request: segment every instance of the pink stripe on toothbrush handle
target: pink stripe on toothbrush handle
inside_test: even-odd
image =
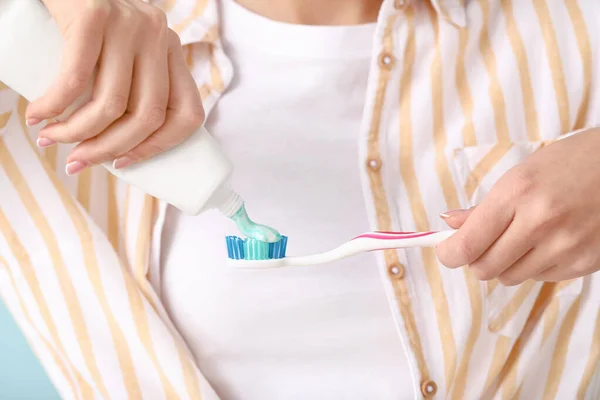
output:
[[[353,240],[364,238],[368,238],[382,240],[387,240],[410,239],[417,238],[431,235],[438,232],[433,231],[429,232],[384,232],[376,231],[362,234],[352,239]]]

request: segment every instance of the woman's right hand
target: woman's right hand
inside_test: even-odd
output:
[[[121,168],[152,157],[181,143],[204,122],[204,114],[198,90],[185,62],[178,35],[168,28],[165,14],[159,9],[140,0],[43,0],[59,27],[65,39],[65,46],[60,73],[46,93],[27,107],[26,116],[28,125],[35,125],[45,120],[57,117],[85,92],[96,71],[91,100],[64,121],[47,125],[39,132],[38,145],[44,147],[59,143],[79,143],[68,157],[66,169],[70,176],[92,165],[112,160],[114,168]]]

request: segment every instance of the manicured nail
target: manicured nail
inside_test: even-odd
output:
[[[40,119],[36,118],[27,118],[26,121],[26,125],[30,127],[38,124],[42,121]]]
[[[47,138],[38,138],[36,142],[37,146],[40,148],[48,147],[53,145],[56,143],[52,140]]]
[[[76,174],[80,172],[86,168],[91,165],[90,163],[81,161],[74,161],[67,164],[65,170],[67,175],[71,176]]]
[[[440,218],[445,219],[452,217],[452,215],[462,210],[451,210],[440,214]]]
[[[132,164],[134,161],[133,159],[127,156],[123,156],[123,157],[118,158],[113,161],[113,168],[115,169],[119,169],[124,168]]]

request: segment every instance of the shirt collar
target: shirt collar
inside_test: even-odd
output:
[[[434,8],[439,15],[444,19],[456,26],[462,28],[466,26],[467,22],[466,13],[466,9],[465,0],[430,0]]]

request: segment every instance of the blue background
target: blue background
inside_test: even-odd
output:
[[[18,327],[0,299],[0,399],[7,400],[56,400],[60,399],[36,357],[33,353]]]

